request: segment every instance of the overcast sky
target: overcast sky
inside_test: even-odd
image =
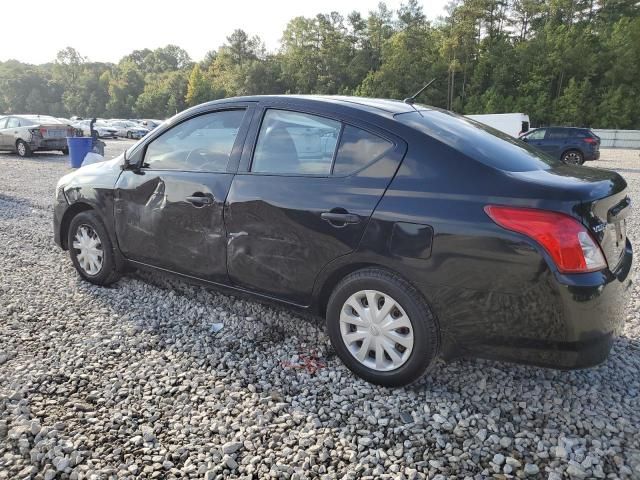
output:
[[[12,58],[25,62],[38,64],[53,61],[57,52],[70,45],[92,61],[115,62],[135,49],[162,47],[170,43],[185,48],[194,60],[201,60],[209,49],[217,49],[235,28],[241,28],[251,35],[259,35],[271,51],[277,49],[282,32],[290,19],[296,16],[308,16],[336,11],[346,15],[355,9],[364,15],[377,6],[378,0],[324,0],[320,1],[288,0],[83,0],[70,1],[32,0],[26,1],[2,0],[0,9],[2,21],[0,48],[0,62]],[[427,18],[434,19],[443,14],[448,0],[421,0]],[[401,4],[401,0],[388,0],[386,5],[395,10]]]

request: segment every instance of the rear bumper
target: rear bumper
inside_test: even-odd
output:
[[[608,356],[615,336],[622,331],[624,324],[624,310],[631,283],[630,273],[633,259],[632,246],[627,239],[625,251],[621,260],[614,272],[607,270],[585,274],[569,275],[552,274],[540,279],[540,287],[517,296],[503,296],[493,293],[485,297],[475,314],[482,318],[472,337],[451,332],[451,344],[444,351],[444,358],[468,356],[515,362],[559,369],[574,369],[591,367],[602,363]]]
[[[585,152],[584,159],[585,161],[589,161],[598,160],[600,157],[600,152],[598,149],[597,151],[587,152]]]
[[[33,150],[62,150],[67,148],[67,143],[66,138],[44,139],[37,139],[33,138],[29,143],[29,147]]]

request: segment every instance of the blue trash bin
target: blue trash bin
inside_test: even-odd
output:
[[[91,152],[93,145],[93,137],[67,137],[67,142],[69,150],[69,156],[72,168],[80,168],[87,153]]]

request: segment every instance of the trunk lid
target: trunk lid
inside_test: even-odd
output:
[[[52,124],[50,125],[41,125],[36,128],[44,139],[61,139],[71,135],[72,131],[71,127],[63,124]]]

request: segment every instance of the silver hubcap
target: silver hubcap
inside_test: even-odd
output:
[[[342,308],[340,318],[340,328],[342,340],[349,351],[358,361],[367,367],[379,371],[389,371],[399,368],[408,360],[414,345],[414,338],[412,324],[408,316],[400,304],[387,294],[374,290],[363,290],[354,294],[347,299]]]
[[[104,254],[101,241],[93,228],[87,225],[81,225],[78,228],[74,237],[73,245],[79,265],[86,274],[91,275],[97,275],[100,271],[103,265]]]
[[[574,164],[578,164],[580,163],[580,159],[578,154],[574,152],[569,152],[571,153],[566,154],[564,159],[566,163]]]
[[[26,152],[26,150],[25,145],[21,142],[19,143],[18,143],[17,147],[19,155],[24,156]]]

